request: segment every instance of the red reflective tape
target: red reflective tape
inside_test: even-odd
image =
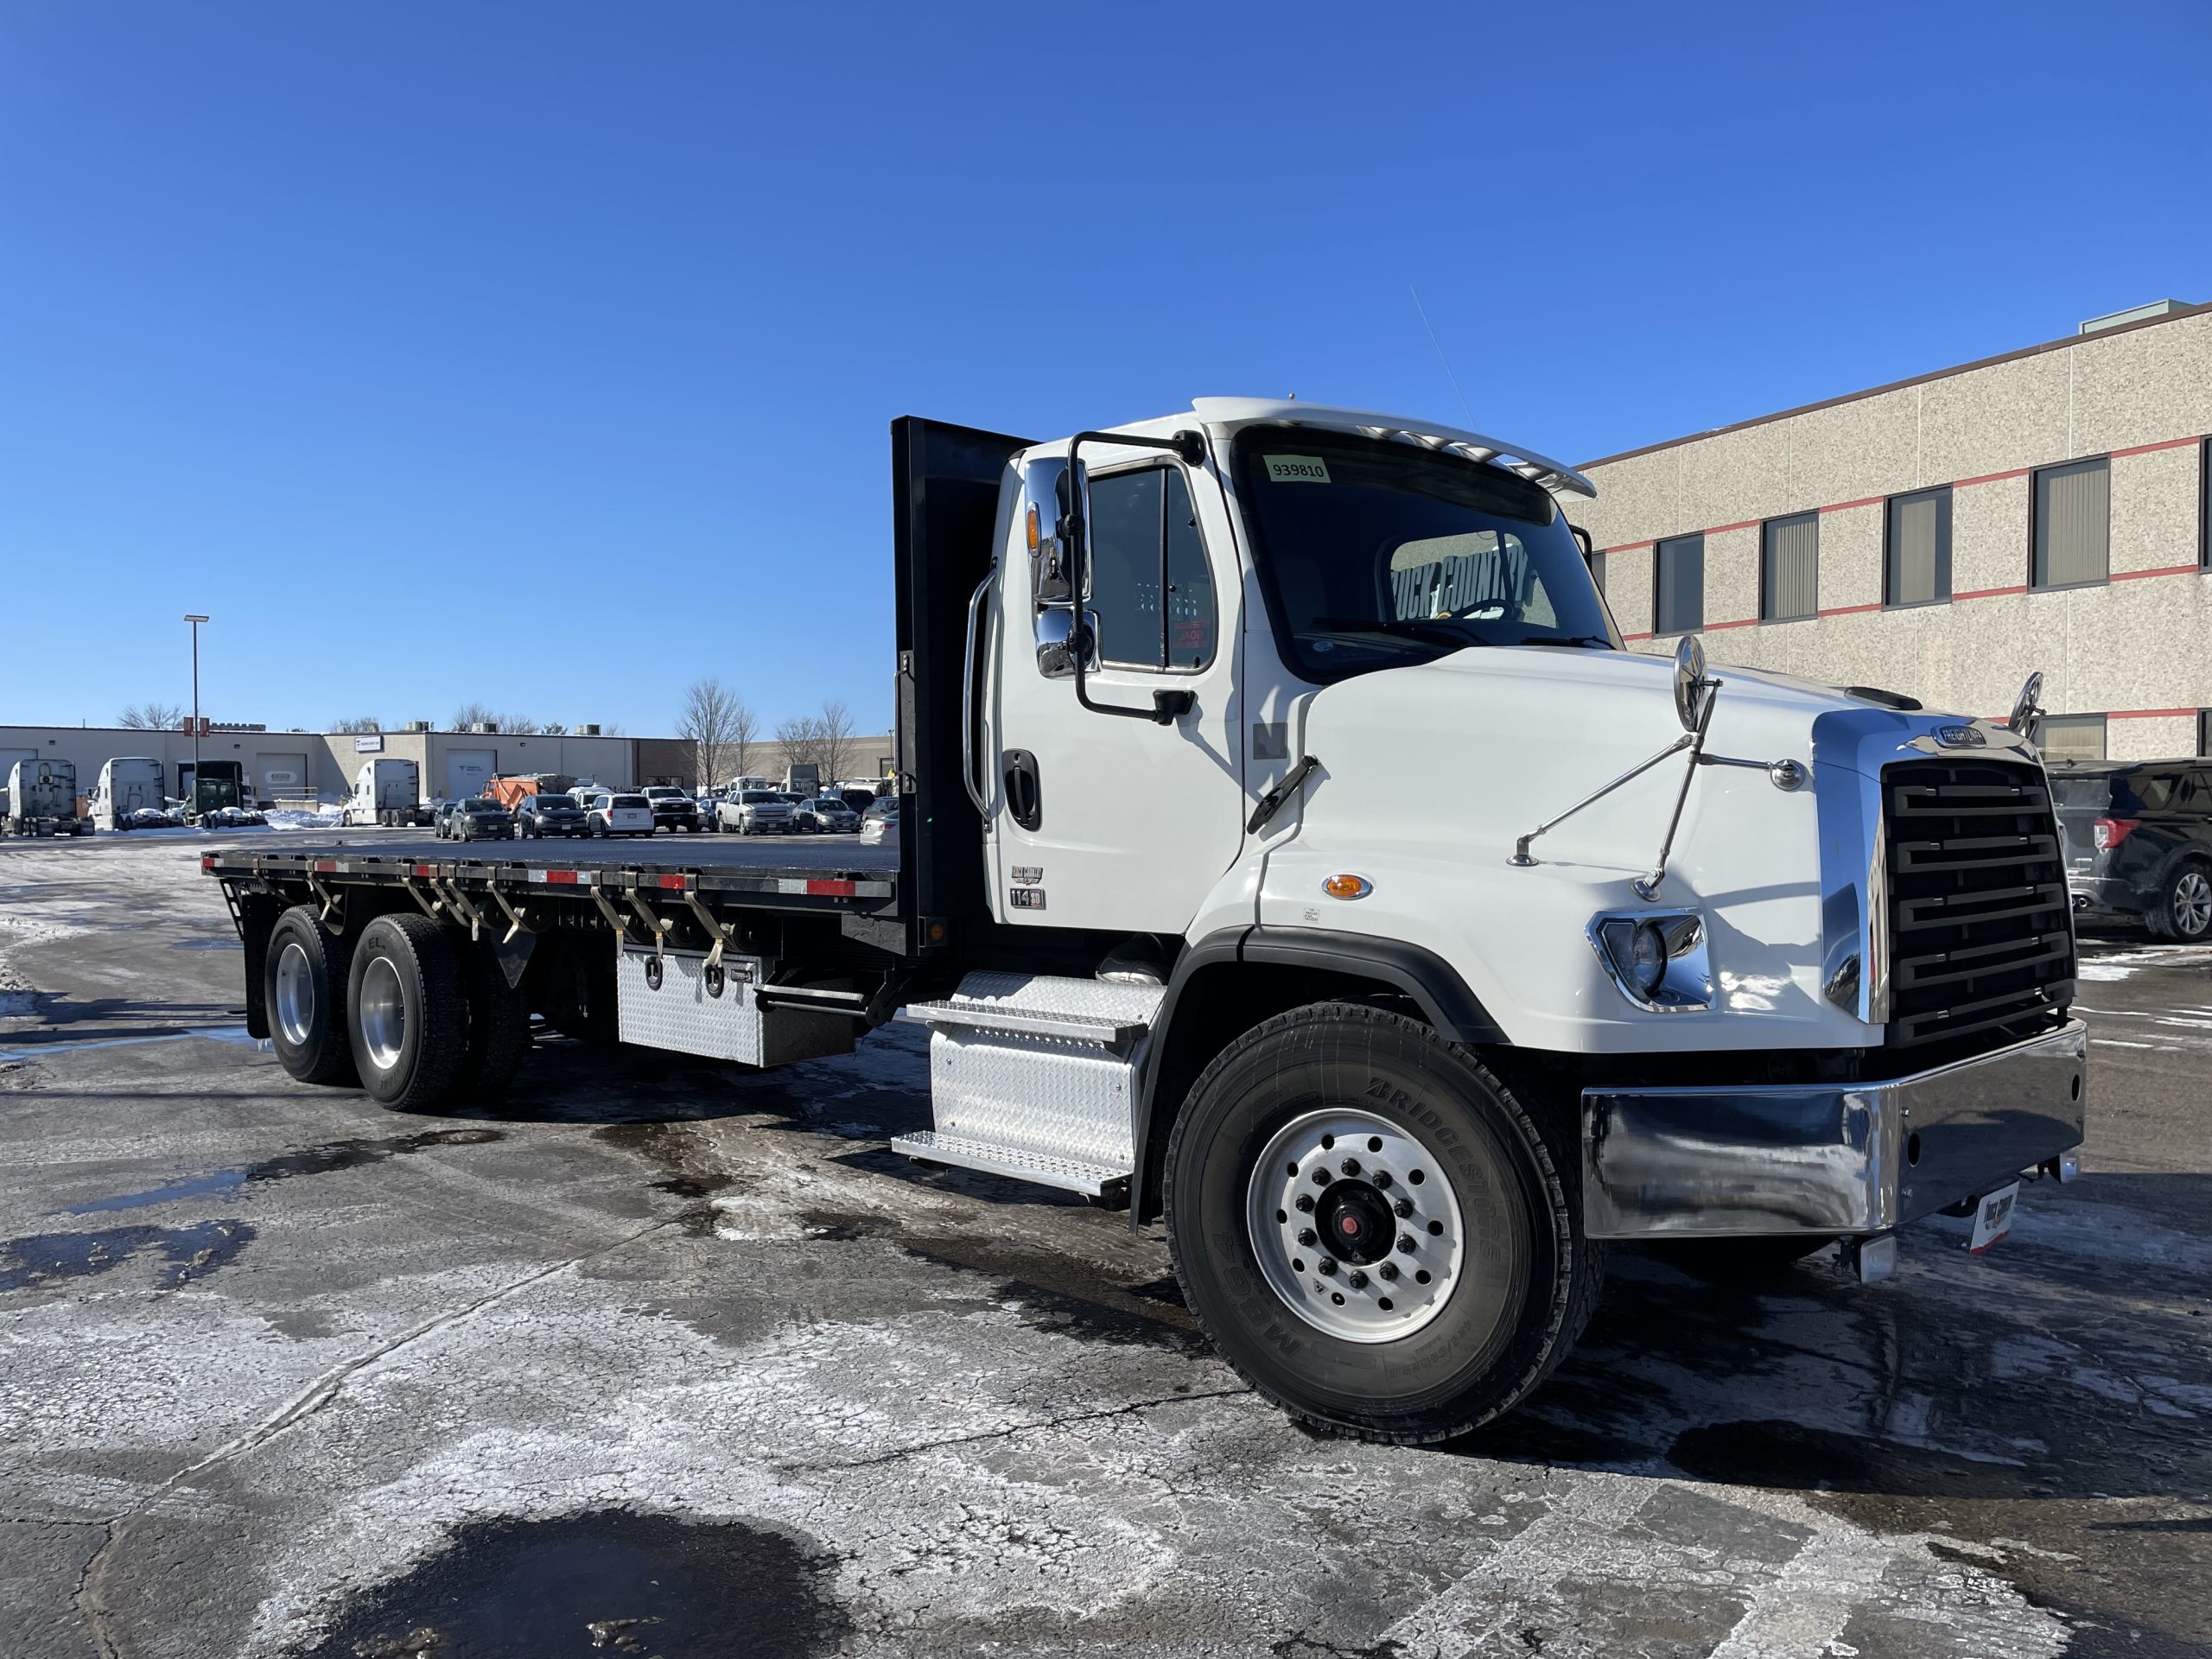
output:
[[[410,874],[416,877],[428,878],[434,877],[435,874],[435,866],[425,864],[416,864],[410,867]]]
[[[203,872],[211,872],[215,868],[217,862],[217,855],[213,854],[203,855],[200,863]]]
[[[652,879],[656,885],[664,889],[683,890],[686,882],[686,877],[680,874],[663,874]]]
[[[857,891],[856,883],[851,880],[810,879],[804,883],[804,890],[808,894],[822,896],[854,896]]]
[[[318,860],[314,862],[313,868],[317,873],[336,873],[337,864],[335,860]]]
[[[577,885],[580,879],[578,872],[571,870],[549,870],[543,873],[543,879],[546,883],[560,885]]]

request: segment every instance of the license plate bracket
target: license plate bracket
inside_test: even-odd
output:
[[[1976,1207],[1973,1233],[1967,1248],[1971,1253],[1981,1254],[2009,1235],[2016,1213],[2020,1184],[2017,1180],[1983,1196]]]

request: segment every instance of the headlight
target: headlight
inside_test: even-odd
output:
[[[1700,1011],[1711,1007],[1713,990],[1705,928],[1700,913],[1690,910],[1626,914],[1601,914],[1592,920],[1587,933],[1600,961],[1624,997],[1638,1007],[1649,1012]]]

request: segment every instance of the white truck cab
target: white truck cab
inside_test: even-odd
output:
[[[931,1027],[935,1128],[898,1143],[912,1154],[1105,1194],[1126,1183],[1138,1218],[1165,1211],[1184,1289],[1196,1316],[1247,1376],[1313,1420],[1395,1439],[1467,1427],[1522,1396],[1580,1325],[1607,1240],[1711,1241],[1746,1258],[1799,1255],[1837,1239],[1861,1279],[1888,1272],[1897,1226],[1946,1207],[2003,1211],[2023,1173],[2070,1179],[2084,1121],[2086,1033],[2070,1016],[2075,947],[2031,687],[2010,724],[1929,713],[1908,696],[1707,668],[1694,639],[1672,659],[1624,651],[1561,503],[1595,492],[1574,470],[1518,445],[1443,424],[1287,401],[1203,397],[1186,413],[1044,444],[1004,440],[987,555],[966,597],[961,782],[981,828],[992,944],[952,996],[906,1011]],[[906,441],[961,453],[982,485],[989,435],[936,428]],[[944,785],[909,818],[943,822]],[[909,537],[932,531],[907,488]]]

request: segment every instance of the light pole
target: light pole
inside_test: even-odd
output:
[[[193,674],[193,709],[192,722],[194,781],[193,788],[188,797],[188,806],[197,800],[197,791],[200,779],[200,710],[197,637],[198,626],[210,620],[207,615],[187,613],[183,620],[191,625]]]

